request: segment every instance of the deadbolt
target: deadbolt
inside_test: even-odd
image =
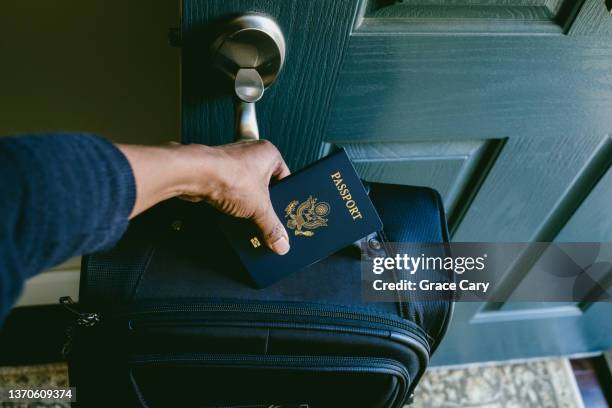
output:
[[[222,32],[212,44],[212,56],[215,67],[221,71],[233,81],[235,100],[235,140],[254,140],[259,139],[259,134],[255,107],[255,103],[263,96],[264,90],[273,83],[283,66],[285,55],[285,41],[282,33],[277,23],[271,18],[262,14],[250,13],[231,19],[224,27]]]

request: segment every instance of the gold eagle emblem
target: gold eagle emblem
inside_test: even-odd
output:
[[[328,219],[326,217],[330,211],[330,205],[326,202],[319,202],[317,198],[310,197],[300,204],[298,200],[291,201],[285,209],[285,217],[287,220],[287,228],[294,230],[295,236],[304,236],[309,237],[314,235],[313,230],[320,227],[327,226]]]

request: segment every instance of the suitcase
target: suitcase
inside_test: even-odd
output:
[[[363,303],[361,293],[360,250],[355,244],[264,289],[255,289],[246,282],[246,275],[214,221],[214,210],[206,205],[168,200],[133,220],[126,234],[112,250],[83,258],[77,320],[70,331],[66,350],[71,386],[76,387],[77,406],[119,406],[168,407],[172,406],[312,408],[329,407],[399,407],[410,401],[430,357],[442,339],[451,316],[453,302],[446,298],[418,302],[403,294],[396,302]],[[438,192],[425,188],[371,183],[367,188],[386,228],[365,240],[373,251],[388,251],[386,241],[447,243],[448,235],[442,204]],[[453,273],[432,273],[431,281],[453,280]]]

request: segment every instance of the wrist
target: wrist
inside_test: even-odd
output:
[[[169,147],[172,149],[177,149],[173,159],[174,173],[176,177],[173,192],[173,196],[189,196],[207,199],[220,189],[222,183],[218,165],[219,153],[215,153],[215,148],[203,145],[195,144],[188,145],[173,145]]]
[[[116,145],[128,159],[131,166],[136,185],[136,200],[130,218],[131,218],[158,203],[181,194],[189,182],[190,172],[180,145],[152,146],[124,145]]]

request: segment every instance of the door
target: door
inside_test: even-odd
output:
[[[208,27],[220,17],[249,11],[262,12],[276,18],[286,37],[287,51],[283,72],[257,105],[261,136],[276,143],[293,171],[313,161],[335,146],[344,146],[365,180],[431,186],[443,195],[454,241],[482,242],[571,241],[612,241],[612,137],[612,18],[603,0],[402,0],[182,0],[182,78],[183,100],[182,138],[186,142],[221,144],[232,141],[233,110],[231,97],[210,68]],[[612,345],[612,303],[586,304],[563,303],[529,304],[458,303],[455,318],[434,362],[443,364],[601,351]],[[528,273],[531,265],[525,262],[507,273],[504,281],[508,292]]]

